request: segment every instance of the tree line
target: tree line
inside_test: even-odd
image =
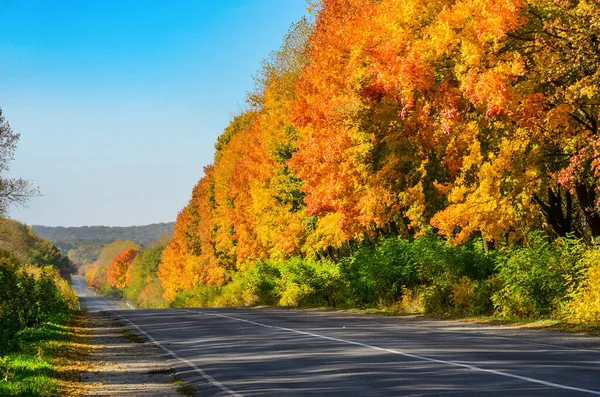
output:
[[[595,249],[600,232],[599,196],[600,22],[600,3],[574,0],[398,1],[325,0],[314,6],[312,16],[292,25],[280,48],[267,58],[256,78],[256,88],[247,96],[248,107],[234,118],[217,141],[214,161],[194,188],[189,204],[178,214],[173,237],[164,250],[158,272],[167,305],[258,304],[415,305],[431,312],[495,313],[516,316],[563,315],[583,321],[598,321],[600,315],[592,303],[598,292],[598,262]]]

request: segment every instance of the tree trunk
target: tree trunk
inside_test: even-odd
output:
[[[594,186],[589,187],[584,184],[580,184],[575,187],[578,200],[584,213],[585,218],[593,237],[600,236],[600,215],[596,206],[596,200]]]
[[[548,188],[548,203],[546,203],[536,195],[534,195],[534,201],[539,205],[541,213],[542,213],[548,223],[556,234],[564,238],[568,233],[580,234],[575,230],[573,229],[572,220],[573,207],[572,206],[572,194],[567,190],[563,199],[560,188],[558,188],[556,193],[550,188]]]

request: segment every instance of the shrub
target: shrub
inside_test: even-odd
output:
[[[2,322],[0,329],[0,354],[6,353],[15,347],[15,336],[23,329],[40,324],[49,320],[54,316],[77,306],[77,299],[65,280],[61,278],[57,269],[51,266],[46,266],[39,268],[31,265],[23,267],[16,265],[10,256],[0,254],[0,318]]]
[[[567,321],[592,325],[600,325],[600,251],[589,251],[584,253],[581,263],[583,268],[582,273],[582,281],[577,285],[572,281],[568,296],[569,300],[565,305],[563,312],[563,316]]]
[[[478,282],[475,287],[471,298],[470,299],[470,305],[468,310],[468,314],[473,315],[493,315],[495,311],[495,308],[493,300],[493,296],[501,290],[504,286],[503,281],[498,276],[494,275],[486,279]]]
[[[345,293],[348,305],[368,307],[380,304],[389,304],[401,298],[403,286],[410,287],[417,285],[418,281],[418,275],[415,262],[412,256],[411,244],[408,240],[400,238],[384,238],[375,246],[366,244],[357,249],[354,253],[340,262],[340,276],[345,285]]]
[[[216,299],[222,292],[222,287],[216,286],[198,286],[188,291],[181,292],[175,296],[174,300],[169,303],[169,307],[201,307],[214,306],[213,301],[214,303]]]
[[[403,285],[401,289],[402,293],[401,299],[392,305],[392,309],[402,312],[409,313],[420,313],[424,312],[424,308],[423,295],[419,288],[417,287],[410,289],[404,286]]]
[[[261,304],[267,305],[271,305],[276,303],[278,299],[276,295],[276,288],[281,275],[278,269],[270,263],[262,261],[258,261],[254,266],[234,274],[232,281],[223,287],[222,294],[215,300],[214,305],[219,306],[253,306]]]
[[[543,235],[538,233],[532,235],[528,246],[507,251],[504,256],[499,258],[497,266],[498,276],[505,286],[492,297],[497,313],[502,316],[529,317],[537,317],[550,314],[559,307],[566,297],[568,288],[567,280],[577,278],[579,258],[581,254],[582,246],[579,242],[567,239],[560,239],[553,243],[549,243]]]
[[[280,276],[275,292],[278,297],[278,304],[284,306],[322,306],[324,305],[335,306],[341,301],[339,278],[339,266],[328,260],[323,260],[319,261],[311,259],[304,259],[295,257],[288,260],[273,263],[273,266],[278,269]]]
[[[479,282],[471,279],[467,276],[463,276],[459,281],[451,286],[451,297],[453,304],[455,312],[460,313],[469,313],[472,303],[474,299],[476,289],[479,284]]]
[[[452,298],[452,284],[435,283],[434,284],[423,287],[421,296],[422,296],[423,305],[425,313],[448,314],[453,311]]]
[[[425,284],[439,284],[445,286],[459,282],[461,277],[466,276],[473,280],[483,280],[494,273],[495,259],[495,254],[485,254],[476,240],[470,241],[458,246],[453,246],[437,235],[431,233],[415,240],[412,246],[411,253],[417,267],[420,281]]]

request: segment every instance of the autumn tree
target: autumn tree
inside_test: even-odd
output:
[[[593,49],[597,26],[598,5],[586,2],[531,1],[510,3],[499,2],[492,8],[489,4],[467,3],[444,12],[446,30],[436,26],[437,37],[451,37],[455,43],[450,54],[456,60],[461,92],[478,115],[477,134],[471,148],[464,155],[462,171],[449,193],[450,206],[434,218],[434,223],[445,235],[457,237],[456,242],[464,241],[473,231],[480,230],[493,239],[512,235],[517,237],[540,224],[539,215],[556,235],[597,235],[596,183],[594,146],[597,134],[598,68],[598,55]],[[473,15],[473,22],[480,27],[470,33],[465,27],[463,17],[468,14]],[[461,59],[454,53],[470,51]]]
[[[284,258],[294,255],[302,255],[306,238],[309,232],[307,225],[310,218],[306,213],[305,195],[302,191],[303,182],[290,167],[289,162],[297,148],[296,143],[299,138],[298,130],[291,118],[297,96],[296,85],[308,60],[307,40],[312,28],[312,23],[307,19],[303,19],[291,26],[280,48],[272,53],[264,63],[257,79],[257,90],[260,94],[259,139],[264,150],[263,155],[266,159],[261,166],[263,170],[262,175],[251,187],[252,203],[251,214],[256,220],[256,235],[265,249],[263,256],[273,258]]]
[[[127,270],[125,283],[127,287],[124,293],[124,297],[132,302],[139,307],[156,307],[164,303],[162,285],[158,275],[158,268],[162,259],[162,254],[166,246],[166,242],[157,241],[157,242],[139,252]],[[154,300],[150,299],[149,292],[154,293]],[[145,297],[141,300],[142,295]],[[142,292],[146,289],[146,293]]]
[[[86,269],[86,273],[85,276],[87,284],[98,291],[106,288],[110,288],[107,277],[107,271],[113,260],[118,254],[129,248],[136,250],[140,250],[140,246],[134,242],[129,240],[118,240],[105,245],[102,249],[96,261]]]
[[[117,255],[112,261],[107,270],[107,280],[109,285],[115,288],[121,289],[127,286],[127,277],[128,270],[139,251],[132,248],[128,248]]]
[[[173,238],[164,250],[158,273],[168,302],[180,293],[209,285],[223,285],[261,260],[282,260],[295,256],[339,259],[363,243],[374,244],[383,236],[400,235],[411,238],[434,231],[457,245],[478,237],[501,244],[521,244],[533,230],[543,229],[553,236],[575,235],[590,241],[600,234],[600,142],[598,137],[600,72],[598,4],[588,1],[554,0],[468,0],[402,1],[322,0],[315,16],[292,25],[280,49],[271,54],[256,77],[256,88],[248,96],[249,107],[233,118],[216,142],[214,162],[194,188],[190,202],[178,215]]]
[[[206,167],[204,176],[194,188],[190,202],[178,215],[176,220],[172,239],[167,245],[162,255],[162,261],[158,269],[158,274],[163,286],[165,299],[172,300],[178,292],[189,290],[195,286],[202,285],[221,285],[227,281],[225,267],[228,261],[221,261],[223,253],[217,254],[217,248],[215,238],[215,225],[212,218],[215,204],[214,194],[213,167]]]

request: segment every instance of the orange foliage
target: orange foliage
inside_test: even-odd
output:
[[[479,234],[488,240],[513,241],[539,225],[560,235],[572,232],[600,237],[600,140],[598,132],[600,93],[600,52],[590,49],[598,47],[600,9],[595,3],[546,0],[463,0],[403,1],[323,0],[312,26],[304,20],[293,26],[281,47],[263,64],[256,91],[249,96],[250,108],[233,119],[217,142],[214,163],[195,187],[189,205],[178,215],[174,236],[164,252],[159,274],[167,301],[197,285],[224,285],[233,273],[263,259],[307,255],[331,256],[351,242],[377,238],[381,233],[417,234],[432,226],[456,244]]]
[[[127,273],[130,266],[139,251],[132,248],[128,248],[116,256],[112,261],[107,270],[107,280],[109,285],[115,288],[125,288],[127,285]]]

